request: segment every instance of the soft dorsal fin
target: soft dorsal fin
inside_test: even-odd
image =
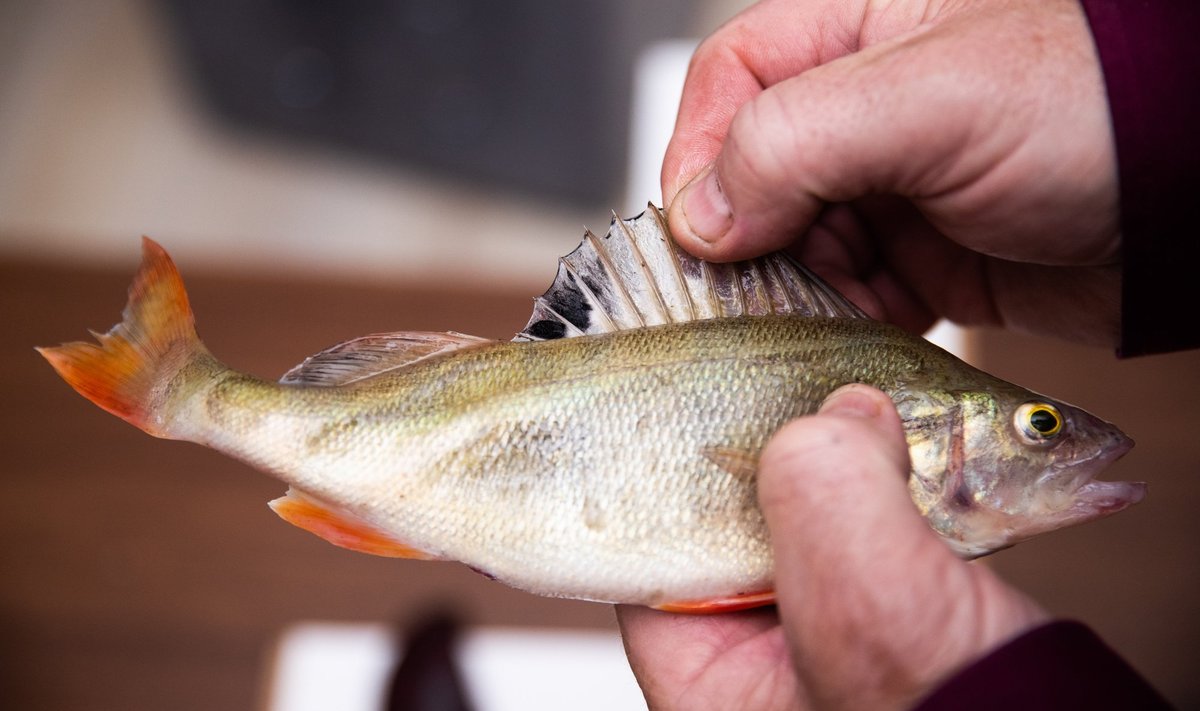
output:
[[[435,355],[492,342],[488,339],[453,332],[395,332],[364,336],[341,343],[309,357],[302,363],[288,371],[280,380],[281,384],[330,387],[345,385],[405,366]]]
[[[537,299],[528,324],[513,340],[535,341],[602,333],[659,324],[744,315],[789,314],[824,317],[868,318],[859,308],[788,255],[780,251],[751,260],[722,264],[704,262],[678,248],[669,234],[663,212],[651,203],[643,214],[625,221],[614,214],[608,232],[600,237],[587,230],[579,247],[560,260],[557,274],[551,287]]]

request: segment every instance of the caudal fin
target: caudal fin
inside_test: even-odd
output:
[[[100,407],[155,436],[169,437],[161,413],[172,380],[181,369],[198,354],[206,352],[195,331],[193,317],[181,277],[167,252],[151,239],[143,237],[143,260],[131,286],[122,321],[104,334],[93,334],[99,343],[76,342],[36,349],[74,389]]]

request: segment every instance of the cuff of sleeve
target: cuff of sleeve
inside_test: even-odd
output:
[[[1170,705],[1126,662],[1084,625],[1069,621],[1056,621],[1026,633],[962,670],[915,707],[915,711],[949,711],[969,708],[978,711],[1021,709],[1027,711],[1073,708],[1103,709],[1171,709]]]

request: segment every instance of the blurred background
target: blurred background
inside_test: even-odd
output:
[[[524,325],[532,298],[550,283],[556,257],[574,248],[585,225],[603,231],[612,209],[629,216],[660,200],[656,174],[691,46],[747,3],[731,0],[528,1],[402,0],[332,3],[313,0],[11,0],[0,4],[0,340],[4,403],[0,410],[0,707],[27,709],[377,708],[389,696],[395,708],[418,708],[407,693],[461,704],[433,708],[637,708],[642,704],[625,667],[609,606],[537,598],[505,588],[456,565],[380,559],[342,551],[278,521],[263,504],[283,491],[276,482],[200,447],[154,440],[82,402],[30,350],[108,328],[120,311],[142,233],[167,245],[185,273],[202,334],[212,351],[238,369],[273,378],[312,352],[354,336],[386,330],[453,330],[506,339]],[[1111,470],[1111,478],[1148,480],[1149,499],[1115,518],[1036,539],[987,561],[1058,614],[1089,623],[1182,708],[1200,708],[1199,506],[1200,355],[1185,353],[1119,363],[1107,352],[996,332],[969,332],[958,345],[970,360],[996,374],[1080,405],[1123,426],[1139,446]]]

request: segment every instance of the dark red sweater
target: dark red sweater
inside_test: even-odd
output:
[[[916,707],[915,711],[1060,711],[1068,709],[1086,709],[1090,711],[1153,711],[1172,708],[1142,677],[1086,627],[1076,622],[1058,621],[1027,633],[959,672]]]
[[[1121,356],[1131,356],[1200,347],[1200,293],[1195,256],[1200,253],[1200,96],[1200,3],[1195,0],[1083,0],[1104,73],[1115,138],[1120,189],[1123,264]]]

